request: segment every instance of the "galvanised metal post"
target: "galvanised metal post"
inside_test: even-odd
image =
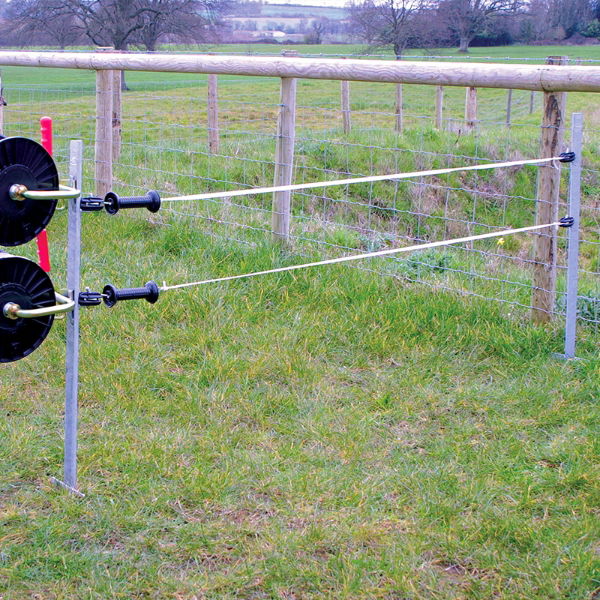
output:
[[[575,160],[571,163],[570,170],[569,193],[569,214],[574,220],[573,226],[569,228],[568,241],[566,300],[565,348],[564,353],[564,358],[575,358],[575,353],[577,326],[578,284],[579,266],[580,222],[581,177],[582,163],[583,129],[583,115],[575,112],[572,116],[571,151],[575,152]]]
[[[81,224],[80,197],[68,200],[68,239],[67,262],[67,285],[69,297],[75,300],[75,307],[67,316],[66,347],[66,375],[65,398],[64,443],[64,481],[52,478],[54,483],[63,487],[73,494],[79,496],[84,496],[78,489],[77,478],[78,420],[79,347],[79,308],[78,301],[80,289]],[[83,165],[83,144],[81,140],[71,140],[70,145],[70,154],[69,165],[70,185],[75,188],[81,190]]]

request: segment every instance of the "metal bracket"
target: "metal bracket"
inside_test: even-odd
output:
[[[71,312],[75,306],[75,301],[56,292],[55,295],[57,304],[53,306],[31,309],[22,309],[18,304],[11,302],[6,303],[2,310],[4,316],[9,319],[14,320],[19,318],[32,319]]]
[[[79,197],[81,191],[68,186],[59,185],[59,190],[30,190],[25,186],[21,184],[13,184],[9,190],[9,195],[11,199],[16,201],[33,200],[67,200]]]

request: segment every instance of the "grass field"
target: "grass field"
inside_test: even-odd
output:
[[[46,343],[29,358],[0,369],[0,599],[321,599],[520,599],[591,600],[600,597],[600,549],[598,431],[600,385],[599,328],[580,327],[579,361],[562,362],[551,355],[562,350],[562,318],[543,328],[530,324],[526,312],[409,283],[404,276],[412,263],[392,263],[393,277],[346,267],[333,267],[165,294],[155,306],[137,302],[82,313],[80,484],[87,497],[75,500],[50,486],[49,476],[60,476],[65,322],[58,321]],[[122,191],[153,187],[170,192],[263,184],[272,179],[273,125],[277,101],[277,81],[236,78],[221,82],[221,119],[228,124],[221,157],[199,156],[197,148],[206,138],[203,77],[131,74],[124,104],[124,157],[116,171],[116,187]],[[478,136],[461,136],[451,129],[434,135],[421,116],[434,114],[431,90],[418,86],[405,89],[407,129],[402,136],[390,131],[391,86],[353,85],[354,131],[344,139],[337,114],[325,109],[337,103],[339,85],[301,81],[297,175],[307,180],[331,172],[426,168],[452,156],[535,156],[540,112],[517,111],[518,127],[501,128],[503,94],[482,91],[483,122]],[[263,234],[259,200],[245,207],[207,207],[205,216],[257,226],[242,232],[180,215],[84,216],[83,283],[96,289],[107,282],[133,286],[156,277],[172,283],[297,263],[321,250],[299,244],[284,253]],[[2,68],[8,132],[35,135],[35,120],[47,111],[55,116],[58,156],[63,174],[66,139],[77,135],[89,143],[93,130],[93,73],[62,70],[34,70]],[[585,201],[582,287],[600,298],[597,204],[599,194],[595,96],[572,94],[568,111],[584,111],[587,121]],[[302,231],[343,247],[362,250],[377,242],[343,204],[321,231]],[[532,207],[524,201],[507,207],[488,202],[471,205],[467,193],[457,192],[455,212],[459,216],[476,208],[480,222],[530,223]],[[480,187],[530,199],[536,182],[517,172],[511,177],[456,178],[445,183],[458,188]],[[63,280],[66,214],[60,211],[50,227],[57,288]],[[369,212],[370,228],[392,235],[416,224],[385,217],[385,205]],[[565,54],[564,48],[482,48],[480,56]],[[447,90],[447,117],[460,118],[464,90]],[[431,270],[429,282],[467,287],[459,275]],[[297,198],[295,218],[316,214],[312,198]],[[370,201],[390,194],[384,186],[355,192]],[[520,256],[531,251],[528,238],[518,239],[507,250]],[[433,220],[421,224],[427,237],[441,234]],[[597,47],[575,48],[576,56],[595,58]],[[246,244],[208,234],[234,231]],[[422,156],[388,150],[393,146],[421,150]],[[476,290],[497,294],[492,282],[481,282]],[[14,253],[34,257],[30,244]],[[514,266],[510,278],[526,277]],[[510,269],[507,261],[486,266]],[[448,254],[462,268],[461,255]],[[413,188],[403,189],[408,203]]]

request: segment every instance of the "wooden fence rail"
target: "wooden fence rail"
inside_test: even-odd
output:
[[[488,88],[536,90],[546,92],[570,91],[589,92],[600,92],[600,66],[569,66],[568,70],[556,65],[536,65],[397,61],[284,57],[186,55],[169,54],[78,53],[1,51],[0,56],[0,66],[48,67],[93,70],[112,70],[242,75],[254,76],[378,82]]]

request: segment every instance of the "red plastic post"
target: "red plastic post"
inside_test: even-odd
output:
[[[51,270],[51,266],[48,239],[46,230],[43,230],[36,238],[39,263],[40,266],[44,271],[49,273]],[[53,153],[53,140],[52,119],[49,117],[42,117],[40,120],[41,140],[41,144],[51,156]]]
[[[53,155],[53,131],[52,118],[48,117],[43,117],[40,119],[41,135],[41,144],[46,150],[50,155]]]

